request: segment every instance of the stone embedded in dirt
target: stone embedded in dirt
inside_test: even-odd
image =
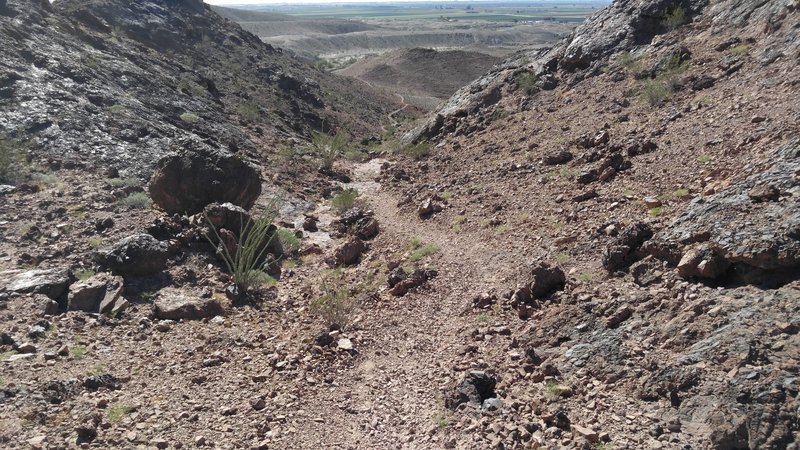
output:
[[[417,213],[419,217],[424,219],[429,217],[434,214],[442,211],[443,207],[440,203],[441,200],[436,196],[432,196],[423,201],[418,208]]]
[[[648,286],[660,281],[663,275],[663,263],[652,255],[648,255],[647,257],[631,265],[629,271],[633,277],[635,283],[641,286]]]
[[[485,400],[496,397],[495,389],[496,381],[494,377],[483,371],[471,371],[465,376],[464,380],[448,393],[445,398],[445,404],[447,408],[454,409],[464,403],[471,403],[477,406],[482,406]]]
[[[593,138],[591,144],[593,146],[597,146],[608,143],[610,139],[610,133],[606,130],[600,130]]]
[[[597,180],[599,176],[598,170],[594,169],[581,172],[577,177],[576,180],[579,184],[588,184],[593,182]]]
[[[774,201],[778,201],[780,197],[780,192],[775,186],[768,184],[759,184],[754,187],[748,192],[748,196],[752,201],[756,203]]]
[[[337,342],[337,348],[341,350],[347,350],[345,351],[353,350],[353,344],[351,340],[347,338],[339,338]]]
[[[331,266],[346,266],[353,265],[359,262],[361,255],[368,250],[368,246],[361,239],[353,238],[336,249],[332,257],[327,260],[327,263]]]
[[[573,424],[572,429],[575,433],[583,437],[592,443],[596,443],[600,440],[597,432],[589,428]]]
[[[247,209],[251,208],[261,193],[261,179],[257,170],[239,157],[219,151],[197,149],[165,157],[156,164],[154,173],[149,183],[149,191],[153,202],[168,213],[193,214],[200,212],[208,204],[229,202]]]
[[[139,234],[125,238],[110,246],[99,250],[95,254],[95,260],[101,265],[122,276],[144,276],[153,274],[161,271],[165,268],[168,256],[168,248],[166,244],[159,241],[149,234]]]
[[[714,279],[724,275],[727,271],[731,264],[717,247],[705,244],[689,250],[684,254],[677,266],[678,274],[683,278],[695,278]]]
[[[193,320],[212,317],[223,314],[224,310],[221,304],[216,300],[212,298],[203,298],[199,295],[192,292],[176,288],[165,288],[158,292],[157,298],[154,302],[154,309],[155,317],[159,319],[170,320]]]
[[[573,156],[571,152],[564,150],[560,150],[548,154],[544,156],[542,160],[543,164],[548,165],[557,165],[566,163],[572,160]]]
[[[360,239],[367,240],[371,239],[378,235],[380,228],[377,220],[373,217],[367,217],[360,220],[356,225],[356,234]]]
[[[644,141],[642,142],[634,140],[628,142],[626,151],[628,155],[632,157],[650,153],[654,151],[658,148],[657,144],[651,141]]]
[[[497,300],[497,296],[493,294],[487,293],[482,293],[472,299],[472,308],[480,309],[484,309],[489,307],[494,304]]]
[[[530,283],[530,294],[533,299],[540,299],[551,295],[557,291],[562,290],[566,284],[566,276],[562,269],[556,266],[552,266],[545,262],[539,262],[531,269],[530,273],[532,280]]]
[[[45,295],[54,300],[62,296],[72,280],[72,273],[67,269],[36,269],[30,271],[24,272],[14,277],[7,288],[10,292],[25,293],[40,293]]]
[[[653,234],[652,229],[646,223],[640,222],[626,226],[622,229],[615,238],[605,249],[603,255],[603,266],[610,272],[614,272],[625,268],[640,258],[638,251],[642,246],[642,244],[651,238]]]
[[[597,191],[593,189],[586,192],[576,195],[572,200],[577,203],[589,200],[597,197],[600,195],[596,192]]]
[[[311,215],[306,215],[303,222],[302,227],[303,231],[314,232],[318,232],[318,221],[319,221],[318,217]]]
[[[403,296],[413,289],[421,286],[431,279],[437,276],[438,272],[432,269],[416,269],[391,286],[390,294],[397,296]],[[401,268],[397,268],[392,272],[398,275],[396,271],[399,269],[404,275],[405,273]],[[396,280],[395,276],[392,280]]]
[[[697,91],[706,89],[711,88],[715,84],[716,80],[715,78],[709,75],[701,75],[692,81],[691,88],[693,91]]]
[[[628,319],[632,316],[633,310],[629,305],[624,305],[615,310],[614,313],[606,320],[606,326],[609,328],[613,328],[617,326],[621,323]]]
[[[646,197],[642,199],[642,200],[645,206],[650,209],[662,206],[662,202],[656,198],[654,197]]]
[[[20,353],[23,354],[32,354],[37,352],[37,347],[33,344],[29,342],[27,342],[18,346],[16,350]]]
[[[106,311],[110,312],[117,300],[121,297],[123,289],[123,281],[121,277],[116,277],[106,273],[100,273],[84,281],[80,281],[71,285],[69,289],[67,309],[89,312],[97,312],[101,310],[101,303],[104,304]]]

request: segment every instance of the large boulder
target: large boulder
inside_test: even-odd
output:
[[[41,293],[54,300],[59,298],[66,290],[72,280],[72,275],[68,269],[38,269],[21,273],[12,279],[11,283],[7,286],[9,291],[20,293]]]
[[[223,203],[229,202],[247,209],[251,208],[261,192],[261,177],[255,168],[241,159],[229,154],[210,151],[186,151],[180,154],[164,157],[156,165],[154,173],[149,184],[150,195],[155,204],[170,214],[177,213],[194,214],[202,211],[205,206],[214,202]]]
[[[108,247],[98,250],[95,254],[96,261],[103,266],[122,276],[144,276],[153,274],[161,271],[165,268],[168,256],[168,248],[166,244],[159,241],[149,234],[138,234],[126,238]]]
[[[212,298],[202,298],[198,295],[187,291],[175,288],[165,288],[160,291],[154,303],[156,318],[168,320],[193,320],[217,316],[223,314],[223,307],[218,301]]]

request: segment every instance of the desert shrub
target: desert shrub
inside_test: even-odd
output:
[[[747,54],[749,50],[749,46],[745,44],[741,44],[730,48],[730,50],[729,50],[732,54],[739,55]]]
[[[296,236],[295,232],[289,229],[281,227],[277,229],[277,237],[280,241],[282,250],[286,254],[292,254],[296,252],[300,249],[300,239]]]
[[[641,91],[641,96],[649,105],[654,106],[659,104],[670,97],[671,92],[665,83],[658,80],[651,80],[643,84]]]
[[[433,146],[429,143],[423,142],[415,144],[409,144],[402,148],[401,152],[406,155],[416,160],[422,159],[430,154]]]
[[[311,312],[321,318],[325,324],[330,329],[343,329],[352,321],[352,317],[358,306],[358,301],[357,297],[351,294],[348,288],[341,269],[336,269],[323,272],[320,278],[320,287],[321,295],[311,303]]]
[[[684,10],[680,5],[669,11],[668,11],[664,19],[664,25],[667,29],[672,30],[676,29],[687,22],[687,18]]]
[[[436,244],[425,243],[418,239],[412,239],[409,246],[409,250],[410,252],[407,259],[412,262],[416,262],[426,257],[434,254],[439,252],[440,248]]]
[[[350,160],[348,161],[363,162],[369,160],[369,154],[362,150],[357,148],[353,148],[346,151],[344,155],[345,159]]]
[[[355,205],[360,194],[357,189],[349,188],[343,190],[334,196],[331,200],[331,204],[332,208],[341,214],[353,207]]]
[[[185,112],[180,115],[180,119],[185,122],[190,124],[194,124],[198,122],[199,122],[200,118],[196,114],[189,112]]]
[[[111,114],[118,115],[123,115],[127,112],[127,108],[123,105],[119,104],[116,104],[109,107],[109,111]]]
[[[293,171],[294,162],[298,154],[297,150],[289,144],[282,144],[272,158],[272,161],[279,171]]]
[[[138,187],[142,185],[142,183],[139,179],[133,178],[112,178],[107,180],[107,182],[110,186],[114,188],[129,187]]]
[[[4,133],[0,133],[0,182],[11,182],[16,180],[21,160],[21,153],[20,144],[16,141],[7,137]]]
[[[271,226],[278,213],[279,198],[275,197],[271,200],[264,215],[254,218],[248,223],[243,224],[239,232],[237,246],[233,255],[226,245],[221,245],[221,256],[231,276],[239,294],[243,294],[252,288],[270,281],[270,277],[260,268],[272,240],[276,237],[277,233],[271,233]],[[212,224],[210,228],[217,242],[222,242],[219,232]],[[207,236],[208,241],[213,243],[211,236]],[[206,222],[212,222],[206,216]]]
[[[59,179],[56,175],[37,172],[30,174],[30,179],[32,183],[36,185],[41,189],[56,185],[59,181]]]
[[[624,52],[619,57],[619,64],[626,70],[630,72],[638,72],[642,70],[642,58],[639,56],[635,56],[630,52]]]
[[[236,112],[239,116],[244,119],[248,121],[253,122],[257,120],[260,116],[260,112],[257,104],[250,102],[243,102],[238,105]]]
[[[124,417],[133,411],[133,408],[127,405],[121,404],[115,404],[108,409],[107,416],[109,422],[113,424],[119,423]]]
[[[529,95],[535,93],[537,89],[536,84],[539,78],[538,75],[531,72],[526,72],[516,77],[516,88],[521,91]]]
[[[334,69],[334,64],[330,61],[326,59],[322,58],[320,58],[316,60],[314,64],[317,69],[321,71],[330,71]]]
[[[656,217],[657,217],[663,214],[663,208],[661,207],[655,207],[650,209],[649,208],[648,212],[651,216]]]
[[[118,205],[123,208],[128,209],[145,209],[150,208],[152,202],[149,196],[144,192],[134,192],[125,197],[118,200]]]
[[[334,164],[345,151],[346,149],[348,138],[345,132],[341,130],[333,135],[321,132],[315,132],[312,137],[312,147],[321,161],[323,170],[331,170]]]

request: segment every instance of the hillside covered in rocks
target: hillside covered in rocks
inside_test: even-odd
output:
[[[800,440],[797,370],[800,359],[800,110],[797,68],[800,57],[800,5],[796,0],[732,1],[619,0],[594,15],[553,48],[516,55],[468,85],[393,142],[384,123],[401,108],[381,93],[305,67],[192,0],[58,2],[0,1],[0,102],[1,150],[12,149],[0,195],[0,442],[4,448],[80,448],[605,449],[794,449]],[[320,128],[349,131],[347,159],[336,136],[310,138]],[[235,270],[230,254],[252,259],[251,270]]]

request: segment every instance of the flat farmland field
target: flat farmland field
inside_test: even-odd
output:
[[[580,2],[504,3],[471,3],[449,2],[440,4],[418,3],[369,4],[346,4],[333,7],[329,5],[270,5],[259,8],[291,15],[299,18],[314,19],[328,18],[345,19],[423,20],[475,20],[509,22],[520,21],[549,21],[580,22],[606,2]]]

